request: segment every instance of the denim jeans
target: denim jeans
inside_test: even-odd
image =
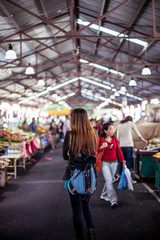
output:
[[[105,181],[105,182],[101,195],[101,197],[108,198],[111,204],[116,201],[117,201],[117,195],[114,189],[113,184],[113,179],[117,169],[118,162],[110,163],[104,162],[103,160],[102,165],[102,171]]]
[[[90,197],[89,195],[73,195],[70,193],[69,192],[71,202],[73,217],[73,222],[76,234],[76,236],[79,240],[79,238],[83,238],[83,216],[84,218],[88,229],[94,229],[94,225],[92,211],[89,203]]]
[[[133,147],[121,147],[122,152],[125,160],[126,162],[126,164],[130,171],[132,164],[132,159],[133,151]],[[123,169],[122,162],[119,162],[119,172],[118,170],[119,174],[120,176],[121,174]]]

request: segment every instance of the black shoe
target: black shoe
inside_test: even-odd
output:
[[[95,229],[89,229],[88,234],[88,240],[96,240],[95,231]]]
[[[112,204],[111,202],[111,208],[115,208],[119,205],[118,204],[117,202],[113,202]]]

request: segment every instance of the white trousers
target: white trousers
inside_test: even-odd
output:
[[[102,164],[102,171],[105,181],[105,183],[102,191],[101,196],[102,197],[107,199],[108,198],[111,204],[116,201],[117,203],[117,195],[114,189],[113,184],[113,179],[117,169],[118,163],[119,162],[109,163],[103,161]]]

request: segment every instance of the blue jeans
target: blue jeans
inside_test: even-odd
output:
[[[122,152],[125,160],[126,162],[126,164],[129,170],[131,169],[132,163],[133,148],[134,147],[121,147]],[[123,167],[122,162],[119,162],[119,167],[118,172],[120,176],[123,169]]]
[[[79,239],[83,238],[83,216],[84,218],[88,229],[94,229],[94,225],[92,211],[89,203],[90,197],[89,195],[73,195],[70,193],[69,192],[71,202],[73,217],[73,222],[76,234],[76,237]]]

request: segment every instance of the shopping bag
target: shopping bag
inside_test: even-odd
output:
[[[133,185],[132,181],[131,174],[130,170],[127,168],[123,169],[125,170],[125,173],[126,183],[128,187],[128,189],[132,190],[133,192],[134,188],[133,190]]]
[[[99,172],[102,166],[102,157],[104,153],[104,150],[101,151],[95,155],[96,161],[95,165],[97,173],[98,172]]]
[[[134,190],[133,187],[132,181],[131,174],[130,170],[128,168],[124,168],[122,172],[120,180],[118,185],[118,189],[131,190],[133,191]]]
[[[121,177],[118,185],[118,189],[126,189],[124,190],[128,189],[126,180],[125,175],[125,170],[124,168],[121,174]]]

